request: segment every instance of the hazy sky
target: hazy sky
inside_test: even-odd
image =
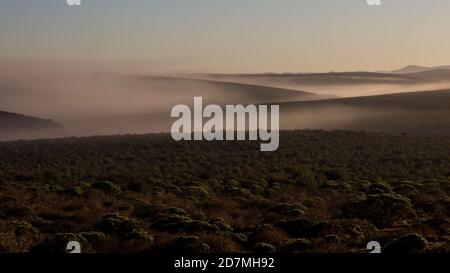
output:
[[[395,68],[410,64],[426,65],[430,66],[450,64],[450,0],[384,0],[382,7],[369,7],[364,0],[129,0],[82,0],[82,7],[68,7],[65,0],[0,0],[0,58],[6,59],[23,58],[62,60],[89,60],[115,62],[139,63],[146,71],[202,72],[250,72],[374,70]]]

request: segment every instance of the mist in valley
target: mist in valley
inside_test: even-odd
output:
[[[65,129],[65,135],[71,136],[161,132],[168,132],[173,121],[170,116],[170,112],[173,106],[180,104],[193,105],[193,96],[202,96],[205,104],[252,104],[291,101],[297,101],[313,99],[316,95],[297,91],[249,85],[212,82],[203,80],[193,80],[181,78],[174,75],[119,72],[118,68],[115,72],[99,73],[90,67],[67,63],[48,63],[30,62],[4,62],[0,66],[0,110],[53,120],[63,125]]]
[[[323,81],[315,78],[295,84],[287,84],[287,80],[279,81],[279,77],[266,77],[256,80],[250,77],[232,78],[226,77],[214,78],[208,77],[198,78],[159,73],[129,72],[127,67],[110,67],[107,73],[97,73],[103,67],[92,65],[88,66],[77,63],[44,63],[35,62],[0,62],[0,111],[4,111],[52,120],[64,126],[64,132],[56,136],[79,136],[168,132],[174,120],[169,116],[173,106],[180,104],[193,105],[193,96],[202,96],[204,104],[265,104],[282,103],[281,129],[319,129],[394,130],[399,122],[385,123],[389,119],[407,123],[407,116],[417,115],[417,111],[411,109],[406,112],[394,106],[388,109],[359,105],[336,105],[332,103],[318,104],[300,104],[293,107],[287,107],[284,102],[324,101],[339,97],[343,98],[404,92],[450,88],[450,81],[438,80],[433,83],[395,76],[391,79],[376,78],[372,79],[350,77],[343,79]],[[21,134],[21,138],[35,138],[33,134]],[[39,137],[45,137],[45,133],[40,132]],[[444,111],[444,116],[449,113]]]

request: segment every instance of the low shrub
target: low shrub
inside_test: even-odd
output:
[[[102,219],[96,226],[97,229],[107,234],[115,234],[123,238],[130,232],[137,228],[137,224],[136,221],[130,219],[120,214],[116,213],[109,213],[104,215]]]
[[[412,233],[414,234],[409,234],[403,235],[395,239],[387,244],[384,248],[384,253],[414,253],[423,251],[427,247],[428,243],[424,237],[416,233]]]
[[[252,252],[254,252],[256,254],[265,254],[272,253],[276,252],[276,247],[270,244],[266,243],[256,243],[252,248]]]
[[[369,221],[379,228],[388,227],[396,221],[415,217],[415,211],[412,205],[408,199],[396,194],[378,194],[376,195],[368,195],[364,200],[349,202],[343,205],[342,210],[342,216],[345,218],[350,218],[365,219]]]
[[[114,194],[116,195],[122,193],[120,185],[107,181],[103,181],[101,182],[97,182],[92,185],[93,188],[96,189],[100,190],[107,194]]]

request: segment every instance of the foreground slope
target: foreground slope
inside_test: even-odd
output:
[[[365,252],[367,242],[374,240],[381,242],[383,251],[404,252],[412,251],[429,252],[450,252],[448,238],[450,214],[450,137],[420,137],[338,131],[296,131],[281,133],[280,149],[273,153],[261,153],[257,142],[174,142],[169,135],[152,135],[78,138],[0,143],[0,251],[62,252],[69,240],[81,241],[84,252],[214,252],[277,252],[284,253]]]

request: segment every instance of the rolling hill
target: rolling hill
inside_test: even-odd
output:
[[[365,84],[418,84],[426,82],[432,82],[435,78],[435,74],[440,74],[441,76],[448,76],[450,72],[450,66],[425,67],[421,66],[411,65],[397,70],[382,72],[368,72],[364,71],[344,72],[314,73],[273,73],[251,74],[197,74],[201,78],[229,81],[244,82],[259,82],[264,85],[272,83],[277,83],[281,85],[286,85],[290,86],[294,84],[317,85],[343,85],[356,84],[354,85]],[[450,80],[448,77],[445,79]]]
[[[319,99],[330,98],[330,96],[323,96],[297,90],[279,88],[237,83],[219,82],[207,80],[162,76],[119,75],[114,74],[78,75],[62,77],[30,78],[25,75],[19,80],[3,78],[0,82],[0,109],[11,109],[15,112],[24,113],[32,112],[39,116],[49,116],[61,122],[72,135],[80,136],[87,135],[141,133],[168,131],[167,121],[170,120],[170,111],[173,106],[180,104],[192,104],[194,96],[202,96],[205,104],[254,104],[270,102],[314,100]]]
[[[304,128],[319,129],[339,129],[373,131],[380,131],[394,133],[408,133],[424,135],[445,134],[450,134],[450,90],[439,90],[437,91],[430,91],[383,95],[325,100],[313,102],[287,102],[281,104],[281,128],[286,129],[300,129]]]
[[[308,86],[321,85],[339,85],[362,84],[385,84],[389,83],[400,84],[411,84],[415,83],[414,78],[405,75],[401,75],[377,72],[332,72],[328,73],[277,73],[255,74],[203,74],[203,77],[227,81],[242,82],[248,82],[259,83],[263,85],[274,85],[289,86],[304,85]]]
[[[202,96],[206,100],[212,103],[224,104],[239,103],[256,103],[292,100],[299,100],[303,101],[310,100],[316,100],[330,98],[335,96],[326,96],[298,90],[260,85],[222,81],[218,81],[202,79],[175,77],[161,76],[146,76],[137,78],[148,86],[150,90],[163,90],[163,92],[170,92],[181,97],[186,97],[190,102],[194,96]]]
[[[274,73],[252,74],[203,74],[197,75],[197,77],[207,79],[223,81],[236,82],[286,88],[298,89],[320,94],[326,94],[338,96],[361,96],[376,95],[388,93],[411,92],[418,90],[434,90],[450,88],[450,67],[446,66],[428,68],[416,66],[409,66],[399,70],[387,72],[366,72],[362,71],[352,72],[308,73]]]

